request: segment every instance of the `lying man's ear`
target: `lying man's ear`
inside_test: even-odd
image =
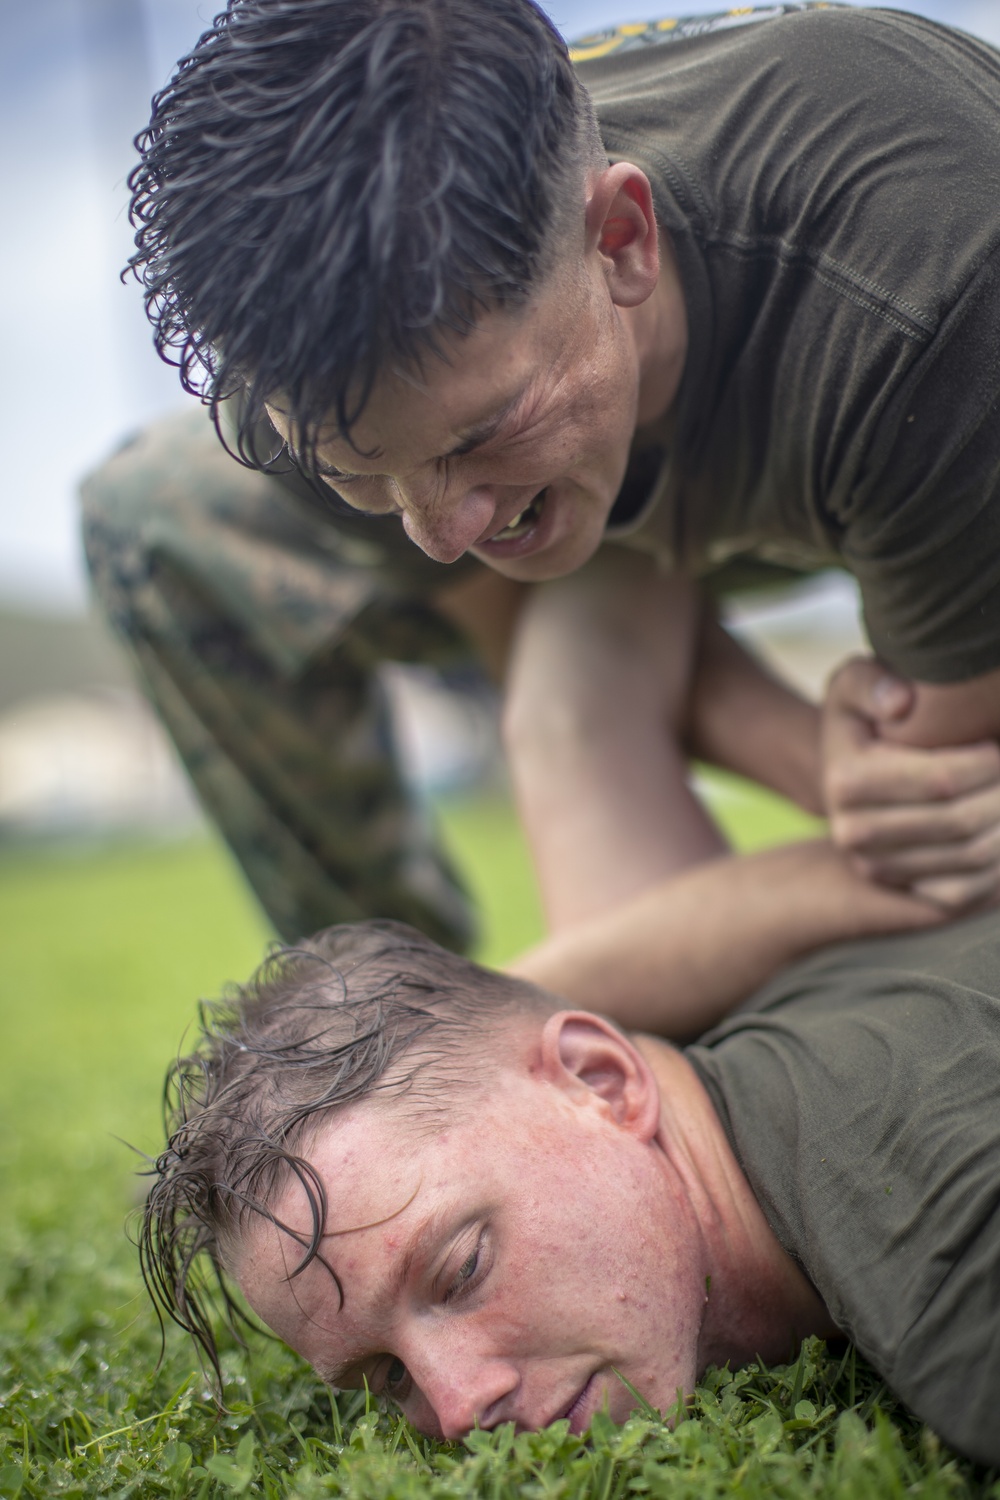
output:
[[[660,1124],[660,1096],[658,1084],[645,1058],[619,1029],[601,1015],[580,1011],[560,1011],[548,1018],[541,1036],[542,1071],[546,1079],[584,1104],[598,1101],[619,1125],[642,1140],[652,1140]]]

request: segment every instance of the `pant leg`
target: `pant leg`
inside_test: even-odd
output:
[[[431,594],[456,575],[420,555],[397,526],[361,518],[339,519],[305,490],[243,468],[226,454],[203,412],[195,409],[155,425],[120,451],[83,484],[85,549],[98,599],[137,660],[144,687],[174,740],[204,806],[223,833],[275,928],[288,941],[335,922],[378,916],[406,920],[451,947],[466,947],[474,931],[469,900],[399,771],[388,704],[377,671],[382,659],[446,662],[468,650],[428,602]]]

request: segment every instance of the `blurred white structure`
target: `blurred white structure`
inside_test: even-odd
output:
[[[803,695],[817,702],[822,697],[827,679],[834,668],[848,655],[871,652],[861,619],[859,591],[852,577],[833,569],[781,593],[735,598],[723,613],[728,628]]]
[[[195,801],[160,723],[140,695],[125,655],[95,617],[0,610],[0,843],[35,838],[87,838],[139,832],[170,836],[189,832],[201,820]]]
[[[132,692],[97,690],[29,700],[0,718],[0,838],[106,836],[119,833],[187,834],[200,823],[200,812],[164,733],[146,705]]]
[[[431,794],[500,784],[503,776],[502,755],[498,736],[499,696],[484,685],[464,691],[448,688],[434,670],[417,666],[389,664],[381,672],[391,700],[398,747],[409,781],[418,791]]]

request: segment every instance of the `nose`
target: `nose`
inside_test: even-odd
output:
[[[492,492],[484,487],[445,487],[443,494],[438,487],[425,486],[413,482],[398,486],[404,528],[411,540],[433,559],[445,563],[454,562],[483,535],[495,515],[496,503]]]
[[[512,1418],[513,1399],[519,1386],[519,1373],[510,1362],[499,1358],[463,1357],[452,1352],[448,1359],[442,1359],[438,1368],[410,1371],[430,1409],[431,1423],[445,1441],[459,1439],[475,1427],[489,1429]]]

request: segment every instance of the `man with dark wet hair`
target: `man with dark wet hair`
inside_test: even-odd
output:
[[[141,1239],[145,1278],[158,1304],[217,1358],[210,1284],[238,1285],[256,1314],[336,1387],[361,1387],[393,1399],[420,1430],[446,1440],[507,1422],[529,1430],[563,1418],[579,1433],[602,1407],[623,1421],[634,1403],[627,1382],[665,1412],[710,1363],[787,1360],[805,1335],[848,1334],[900,1396],[945,1439],[981,1462],[1000,1462],[998,1182],[1000,1178],[1000,928],[996,914],[920,932],[837,943],[786,969],[726,1019],[743,990],[729,951],[746,949],[756,977],[813,941],[901,924],[908,897],[875,894],[828,845],[708,864],[649,893],[627,939],[608,927],[590,953],[604,965],[603,1009],[669,1035],[716,1023],[687,1048],[623,1029],[594,1010],[585,976],[560,999],[530,980],[553,962],[540,951],[517,978],[482,970],[397,923],[337,927],[271,957],[247,986],[208,1011],[197,1050],[174,1066],[168,1088],[170,1140],[157,1161]],[[636,948],[660,977],[658,993],[637,976]]]
[[[505,738],[552,930],[569,930],[723,844],[685,776],[692,753],[742,772],[832,818],[833,835],[869,877],[958,911],[995,890],[1000,870],[1000,545],[996,352],[1000,345],[1000,57],[970,37],[898,12],[799,2],[619,29],[567,49],[531,0],[233,0],[157,99],[134,177],[137,257],[160,347],[207,400],[227,444],[260,472],[238,468],[193,413],[138,438],[86,486],[87,548],[100,597],[128,641],[199,790],[279,931],[288,937],[369,914],[403,918],[457,947],[471,932],[467,902],[400,778],[378,666],[385,659],[462,665],[472,648],[506,680]],[[749,581],[787,579],[836,563],[858,578],[877,659],[855,663],[831,684],[823,714],[768,677],[717,625],[709,596]]]

